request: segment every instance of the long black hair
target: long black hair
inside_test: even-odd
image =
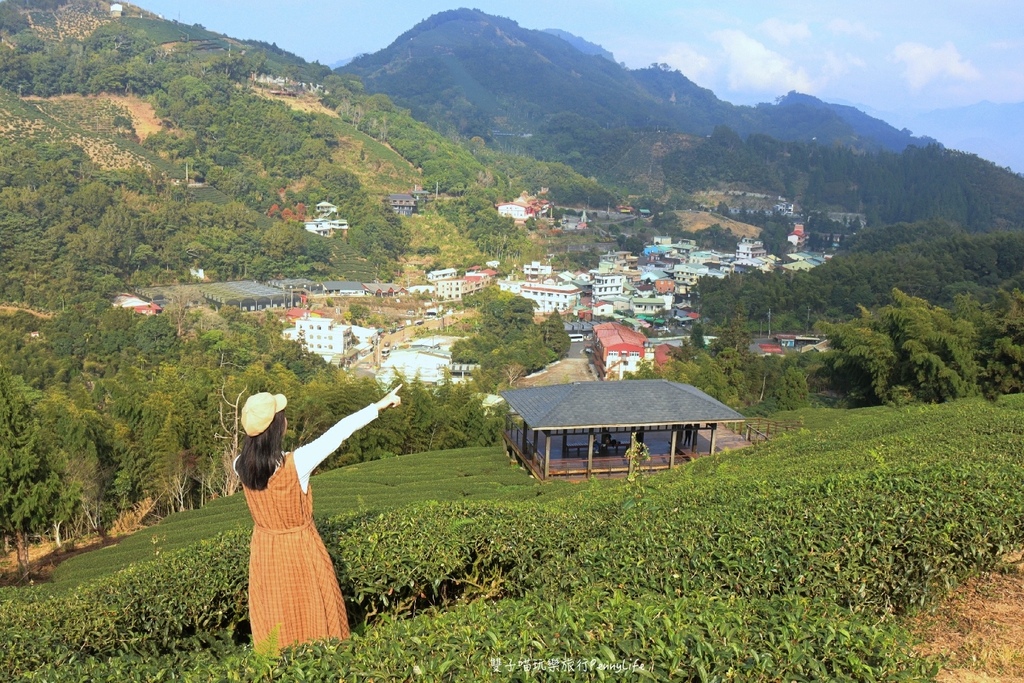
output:
[[[286,423],[283,410],[276,413],[268,428],[254,437],[246,435],[235,469],[243,485],[252,490],[265,490],[270,477],[274,474],[282,460],[282,444]]]

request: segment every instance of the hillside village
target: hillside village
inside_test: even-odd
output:
[[[145,289],[140,297],[122,294],[113,303],[144,315],[159,314],[172,298],[184,305],[230,306],[245,311],[277,310],[291,326],[283,334],[330,363],[348,368],[361,364],[387,382],[398,375],[431,383],[465,380],[475,368],[451,362],[451,337],[406,341],[395,334],[433,320],[429,327],[440,326],[462,308],[464,299],[491,286],[530,301],[538,319],[558,312],[572,341],[595,341],[586,347],[593,361],[593,374],[600,379],[619,379],[637,371],[642,360],[659,366],[668,356],[669,348],[688,336],[693,323],[701,320],[695,288],[701,278],[723,278],[752,271],[805,271],[825,263],[830,255],[805,253],[803,224],[796,223],[789,237],[792,251],[784,258],[768,255],[760,239],[741,238],[733,254],[699,248],[694,240],[655,236],[638,255],[624,250],[601,253],[595,269],[556,272],[551,265],[536,260],[508,270],[497,260],[461,271],[453,267],[431,270],[416,284],[343,281],[314,281],[302,278],[203,284]],[[827,348],[820,337],[794,334],[772,334],[751,348],[757,354]],[[305,222],[306,230],[322,237],[344,236],[348,222],[334,217],[338,209],[326,201],[317,205],[318,216]],[[365,302],[385,324],[377,328],[344,323],[351,304]],[[499,214],[508,205],[498,204]]]

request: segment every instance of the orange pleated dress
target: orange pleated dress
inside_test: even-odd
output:
[[[255,524],[251,542],[249,578],[249,607],[253,641],[256,646],[272,641],[278,648],[310,640],[331,638],[346,639],[350,634],[345,607],[331,559],[313,523],[312,490],[302,491],[291,453],[287,453],[281,467],[270,477],[266,490],[257,491],[242,487]]]

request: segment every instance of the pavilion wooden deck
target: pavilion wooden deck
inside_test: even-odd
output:
[[[602,477],[612,478],[629,476],[631,464],[625,454],[628,443],[619,444],[612,455],[594,455],[588,459],[589,440],[592,430],[566,430],[550,440],[551,450],[547,450],[547,441],[538,448],[529,438],[530,430],[525,437],[521,426],[512,425],[503,434],[507,454],[512,461],[517,461],[527,468],[535,478],[542,481],[554,478],[574,480]],[[742,431],[742,424],[735,425],[741,429],[740,434],[730,428],[734,424],[716,423],[694,431],[695,437],[690,444],[682,447],[682,437],[677,430],[676,439],[660,438],[658,433],[646,432],[645,441],[651,457],[640,466],[641,470],[648,473],[672,469],[698,457],[709,454],[712,448],[717,452],[746,447],[752,443]],[[599,452],[600,444],[596,440],[593,447],[595,453]],[[676,445],[675,454],[669,453],[673,440]],[[545,455],[548,463],[545,469]]]

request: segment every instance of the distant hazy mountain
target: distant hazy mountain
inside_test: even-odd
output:
[[[964,107],[936,110],[911,117],[908,125],[941,141],[948,147],[977,154],[1002,166],[1009,167],[1017,173],[1024,173],[1024,103],[1008,104],[982,103]]]
[[[812,96],[795,92],[791,92],[777,102],[778,107],[803,106],[828,110],[835,113],[855,130],[862,137],[876,140],[889,149],[899,149],[905,147],[909,140],[914,140],[919,145],[942,141],[927,137],[913,138],[911,131],[905,128],[900,130],[879,118],[875,118],[852,106],[825,102]]]
[[[580,37],[565,31],[558,29],[548,28],[543,31],[563,39],[584,54],[601,56],[613,62],[616,61],[613,54],[601,46],[590,42]]]
[[[341,59],[328,65],[332,70],[338,69],[350,63],[356,57],[349,57],[347,58]]]
[[[665,65],[632,71],[597,53],[587,54],[563,34],[525,29],[510,19],[487,15],[479,10],[461,9],[438,13],[414,26],[381,51],[356,58],[341,70],[361,76],[369,92],[382,92],[434,126],[472,136],[539,134],[551,118],[570,113],[590,122],[596,133],[612,129],[640,129],[706,135],[722,124],[741,134],[762,133],[784,140],[839,142],[857,149],[900,151],[910,144],[923,145],[929,142],[864,115],[826,105],[812,97],[789,95],[776,105],[736,106],[722,100]]]

